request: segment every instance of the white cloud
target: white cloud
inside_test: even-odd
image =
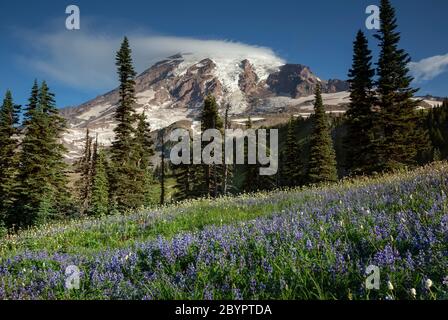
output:
[[[412,74],[417,82],[431,80],[443,73],[448,71],[448,54],[444,55],[439,55],[423,59],[418,62],[411,62],[409,65]]]
[[[28,45],[27,53],[19,57],[20,63],[38,72],[38,77],[48,77],[74,87],[95,90],[108,90],[113,88],[116,84],[115,54],[123,37],[95,34],[90,31],[89,33],[80,31],[66,31],[57,33],[31,34],[21,35]],[[137,72],[142,72],[156,62],[178,53],[193,53],[200,56],[223,57],[254,58],[282,61],[271,49],[224,40],[203,40],[190,38],[136,34],[129,36],[135,65]]]

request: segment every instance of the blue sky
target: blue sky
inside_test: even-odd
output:
[[[374,32],[366,29],[364,23],[367,16],[364,12],[368,5],[378,4],[379,0],[333,0],[303,1],[299,0],[253,1],[232,0],[220,1],[191,0],[151,1],[143,0],[109,1],[102,0],[76,1],[47,0],[35,1],[16,0],[0,2],[0,36],[2,43],[0,54],[0,92],[11,89],[17,102],[25,105],[34,78],[46,79],[56,96],[59,106],[77,105],[113,88],[116,83],[113,56],[121,38],[125,35],[144,41],[149,39],[144,52],[138,52],[135,57],[137,69],[140,73],[166,52],[179,48],[205,44],[205,50],[211,46],[226,48],[230,42],[255,50],[265,50],[288,62],[308,65],[320,78],[345,78],[351,63],[352,41],[358,29],[363,29],[371,38],[371,46],[376,52],[376,41],[371,37]],[[415,85],[421,88],[420,94],[448,96],[448,48],[446,18],[448,10],[448,0],[392,0],[397,10],[402,40],[401,46],[409,52],[421,73],[419,81]],[[81,31],[67,31],[65,27],[65,8],[71,4],[78,5],[81,11]],[[207,40],[219,40],[216,42],[200,42]]]

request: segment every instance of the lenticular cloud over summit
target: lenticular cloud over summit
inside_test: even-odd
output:
[[[119,47],[122,36],[106,37],[98,34],[78,32],[62,32],[55,33],[27,35],[28,38],[32,37],[33,54],[20,56],[19,61],[29,67],[54,79],[75,87],[93,89],[110,89],[116,85],[115,64],[115,53]],[[138,72],[142,72],[153,64],[170,56],[180,53],[197,61],[206,58],[210,58],[231,64],[237,60],[249,59],[254,62],[258,68],[267,69],[281,65],[285,62],[269,48],[224,40],[206,40],[169,36],[138,35],[129,36],[132,46],[135,65]]]

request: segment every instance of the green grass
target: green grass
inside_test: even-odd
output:
[[[361,178],[354,180],[345,180],[336,185],[244,195],[237,197],[224,197],[217,199],[202,199],[156,208],[143,209],[139,211],[98,218],[86,218],[74,221],[62,221],[23,231],[15,235],[0,240],[0,256],[4,257],[11,256],[26,250],[34,251],[45,250],[51,253],[88,254],[107,249],[116,249],[128,247],[136,242],[141,242],[161,236],[168,239],[182,232],[194,232],[203,230],[206,226],[235,224],[280,212],[295,207],[299,207],[309,201],[316,201],[316,193],[323,190],[339,192],[372,184],[383,183],[387,181],[410,179],[416,174],[403,173],[399,175],[388,175],[375,178]]]
[[[173,206],[156,209],[146,209],[139,212],[96,219],[85,219],[74,222],[62,222],[24,231],[15,236],[10,237],[0,242],[0,256],[6,257],[24,250],[46,250],[50,253],[56,252],[73,254],[77,253],[86,254],[105,249],[116,249],[126,247],[135,242],[140,242],[160,236],[168,238],[185,231],[199,231],[210,225],[226,225],[254,219],[259,217],[266,216],[290,207],[292,203],[287,199],[277,202],[252,205],[233,203],[227,198],[212,200],[202,200],[192,201]]]
[[[446,230],[448,219],[448,164],[441,163],[419,169],[381,176],[342,181],[337,184],[290,190],[266,192],[214,199],[202,199],[104,217],[59,222],[21,231],[16,235],[3,238],[0,243],[0,272],[6,280],[0,283],[0,288],[6,298],[137,299],[148,297],[156,299],[204,299],[207,293],[218,299],[235,299],[239,294],[248,299],[381,299],[389,298],[410,299],[410,288],[417,288],[419,299],[443,299],[448,297],[446,282],[447,251]],[[63,288],[64,271],[67,264],[76,264],[84,273],[80,291],[69,292]],[[381,265],[382,289],[378,293],[364,289],[365,267],[373,262]],[[434,284],[431,290],[425,288],[426,279],[432,279]],[[388,290],[386,283],[389,279],[395,285],[395,291]],[[391,258],[392,252],[398,252],[399,257]],[[414,267],[408,267],[408,256]]]

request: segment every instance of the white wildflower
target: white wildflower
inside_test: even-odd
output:
[[[394,289],[394,288],[393,284],[389,281],[388,280],[387,285],[388,289],[391,291],[395,290]]]
[[[411,296],[414,298],[416,298],[417,293],[415,288],[411,288],[410,291]]]
[[[433,283],[431,279],[427,279],[425,282],[425,287],[427,290],[431,290],[430,289],[433,285]]]

